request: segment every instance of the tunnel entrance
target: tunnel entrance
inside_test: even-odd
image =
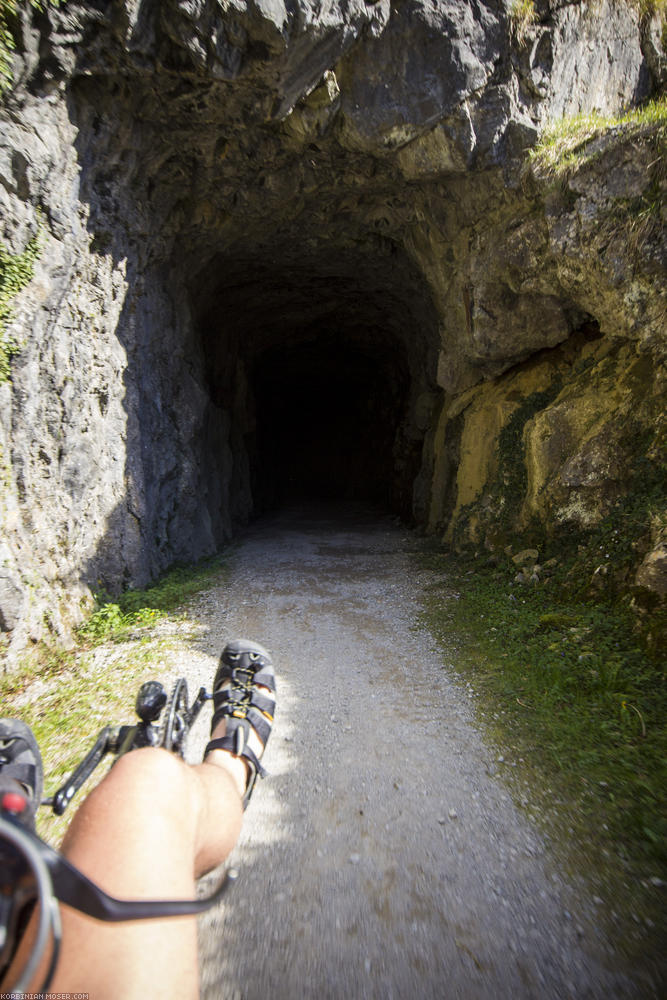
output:
[[[437,326],[430,296],[422,278],[399,251],[377,255],[323,251],[298,259],[291,250],[245,260],[216,259],[200,274],[194,294],[199,305],[197,323],[201,335],[211,398],[218,407],[229,410],[232,422],[231,442],[237,461],[248,465],[253,514],[299,500],[351,500],[368,502],[412,520],[414,484],[422,463],[423,431],[416,416],[420,395],[435,388]]]

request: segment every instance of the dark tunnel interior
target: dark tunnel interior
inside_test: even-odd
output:
[[[201,274],[196,291],[197,317],[212,400],[222,408],[231,408],[237,431],[233,437],[237,449],[242,436],[250,465],[254,510],[258,513],[297,501],[363,501],[411,519],[413,484],[420,470],[423,435],[414,425],[414,404],[419,392],[434,384],[436,326],[431,299],[421,280],[405,260],[323,256],[291,262],[282,258],[280,265],[266,260],[217,260]]]
[[[385,344],[381,353],[378,345],[325,334],[299,346],[269,348],[256,362],[252,380],[256,396],[259,466],[264,485],[264,499],[271,506],[299,498],[362,500],[388,507],[394,506],[394,448],[400,423],[405,414],[409,384],[404,356],[396,344],[390,353]]]

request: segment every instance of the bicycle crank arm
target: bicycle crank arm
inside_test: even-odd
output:
[[[92,773],[107,753],[114,751],[117,747],[120,731],[120,727],[105,727],[99,734],[95,744],[60,789],[56,792],[51,801],[53,812],[57,815],[62,815],[78,790]]]

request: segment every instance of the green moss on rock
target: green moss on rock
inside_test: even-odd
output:
[[[31,239],[22,253],[11,255],[1,243],[0,246],[0,382],[8,381],[10,374],[10,358],[20,349],[17,341],[6,333],[6,324],[11,318],[13,310],[12,303],[14,298],[32,279],[35,261],[39,255],[40,249],[39,233]]]

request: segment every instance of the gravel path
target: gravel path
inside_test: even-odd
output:
[[[540,836],[514,804],[495,772],[496,751],[486,746],[474,724],[467,689],[454,679],[429,633],[416,625],[420,594],[430,575],[415,569],[410,557],[416,539],[388,519],[377,521],[357,511],[344,520],[295,512],[255,526],[235,548],[230,583],[200,595],[193,610],[204,627],[192,659],[191,685],[208,684],[223,641],[235,635],[257,639],[272,652],[280,682],[277,722],[264,760],[271,776],[257,786],[233,860],[241,875],[226,901],[201,921],[202,996],[210,1000],[301,1000],[307,998],[495,998],[621,997],[632,993],[630,984],[610,971],[611,955],[595,926],[593,905],[553,868]],[[193,759],[202,753],[208,713],[191,740]]]

